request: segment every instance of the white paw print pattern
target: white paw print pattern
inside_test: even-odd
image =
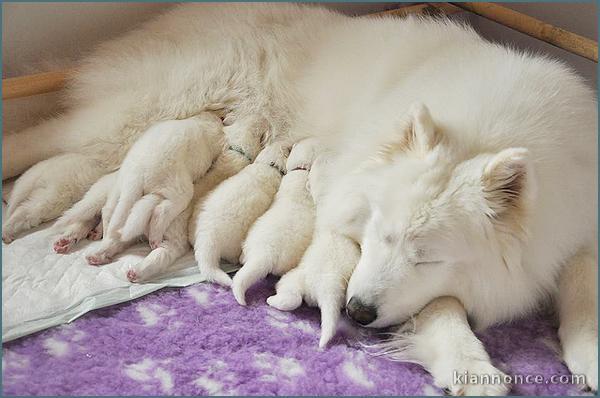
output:
[[[305,370],[300,362],[294,358],[290,357],[281,357],[268,353],[259,353],[254,355],[254,361],[253,365],[265,372],[261,378],[262,381],[273,382],[291,381],[296,378],[305,374]]]
[[[376,367],[366,359],[364,352],[350,352],[347,359],[342,363],[341,367],[344,374],[350,381],[357,385],[368,389],[372,389],[375,387],[375,383],[368,378],[368,373],[372,374],[376,373]]]
[[[136,309],[142,320],[145,326],[155,326],[158,324],[162,317],[171,317],[177,315],[176,310],[172,309],[168,309],[164,307],[157,304],[148,304],[142,303],[137,306]]]
[[[284,331],[290,328],[299,330],[305,333],[313,335],[318,335],[320,332],[313,327],[308,321],[302,320],[298,320],[288,313],[279,311],[268,306],[267,313],[267,321],[271,326]]]
[[[210,293],[205,285],[192,286],[186,289],[187,294],[192,297],[199,306],[205,307],[210,305]]]
[[[209,395],[223,396],[238,395],[236,390],[228,387],[223,383],[226,382],[233,384],[236,378],[235,374],[227,370],[227,364],[220,360],[218,360],[211,364],[210,371],[194,380],[194,385],[201,388]]]
[[[124,372],[129,378],[142,383],[146,383],[147,389],[148,390],[158,382],[159,387],[164,394],[168,394],[172,392],[174,385],[173,377],[169,371],[160,365],[169,364],[169,360],[156,361],[150,358],[146,358],[140,362],[124,366]]]
[[[77,351],[81,351],[85,348],[80,343],[86,338],[86,333],[81,330],[77,329],[77,327],[72,324],[66,324],[54,329],[57,331],[53,335],[44,339],[42,344],[47,354],[55,358],[65,358],[71,353]]]

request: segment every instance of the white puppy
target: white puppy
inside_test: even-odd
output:
[[[310,245],[303,256],[299,266],[283,276],[276,286],[277,294],[268,298],[266,303],[280,310],[289,311],[298,308],[301,304],[303,299],[308,305],[320,307],[321,312],[321,334],[319,345],[323,349],[335,333],[340,314],[340,309],[344,306],[346,285],[360,257],[360,249],[354,241],[344,235],[328,230],[317,230]]]
[[[242,255],[240,261],[244,266],[234,275],[232,288],[235,298],[241,305],[245,305],[245,292],[254,283],[268,274],[283,275],[298,264],[303,254],[310,243],[314,227],[315,210],[314,203],[308,188],[308,177],[311,165],[316,155],[317,139],[306,139],[294,145],[286,165],[288,172],[283,178],[273,204],[265,214],[259,218],[249,231],[248,236],[243,245]]]
[[[248,166],[239,173],[225,181],[207,197],[196,220],[195,247],[195,256],[202,274],[207,280],[227,286],[231,285],[231,279],[225,272],[220,269],[219,264],[221,258],[233,263],[239,260],[242,244],[250,227],[270,206],[280,184],[282,175],[285,174],[285,163],[289,150],[286,144],[278,143],[272,143],[261,151],[254,163]]]
[[[79,202],[61,216],[51,228],[58,236],[53,244],[53,248],[56,253],[65,254],[69,252],[77,242],[86,237],[93,240],[99,240],[102,236],[102,224],[101,215],[102,209],[106,202],[107,197],[117,178],[117,172],[113,172],[102,177],[95,183]]]
[[[189,224],[195,231],[195,218],[191,214],[197,214],[205,197],[224,180],[237,173],[250,163],[260,150],[260,139],[265,131],[260,118],[250,118],[233,126],[224,127],[224,131],[230,146],[213,163],[207,173],[194,184],[194,195],[186,210],[176,217],[165,233],[165,240],[142,261],[129,269],[127,276],[131,282],[142,282],[166,271],[173,262],[184,254],[190,247],[188,240]],[[142,234],[148,235],[149,222],[152,211],[161,198],[153,194],[146,196],[135,205],[130,216],[121,231],[121,240],[128,241]]]
[[[119,172],[116,185],[111,192],[103,211],[104,237],[100,249],[86,258],[91,265],[100,265],[111,261],[112,257],[127,246],[127,242],[121,238],[121,229],[138,201],[143,200],[142,208],[151,204],[155,205],[149,218],[148,237],[151,247],[156,248],[160,245],[165,231],[173,220],[186,209],[193,196],[193,183],[206,172],[223,147],[221,120],[213,113],[204,112],[194,117],[183,120],[161,122],[154,125],[132,146],[125,159]],[[156,195],[149,199],[143,199],[144,194]]]

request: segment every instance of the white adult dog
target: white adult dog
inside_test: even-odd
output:
[[[2,239],[9,241],[43,221],[57,217],[77,201],[99,177],[118,167],[131,144],[155,121],[188,118],[206,109],[223,113],[227,124],[241,123],[253,114],[268,120],[268,137],[309,133],[320,137],[335,155],[322,180],[349,181],[348,185],[322,184],[324,197],[356,205],[357,218],[345,211],[343,224],[367,218],[366,228],[350,228],[350,235],[361,236],[362,257],[348,285],[348,311],[359,321],[376,327],[403,321],[416,312],[427,315],[416,326],[415,350],[440,385],[465,394],[503,392],[490,386],[449,386],[449,369],[481,370],[481,364],[492,366],[483,350],[439,349],[438,341],[451,338],[455,348],[480,345],[466,324],[465,309],[481,327],[526,314],[551,295],[557,295],[564,360],[573,372],[586,374],[588,386],[597,389],[596,241],[597,113],[595,96],[575,73],[557,61],[517,52],[485,41],[469,28],[443,20],[353,19],[321,9],[291,5],[183,5],[130,34],[104,46],[84,63],[71,85],[71,111],[25,132],[3,138],[4,177],[16,174],[45,158],[21,177],[11,195]],[[435,299],[450,294],[462,302]],[[449,319],[447,327],[427,327]],[[351,186],[353,195],[340,195]],[[337,225],[333,212],[328,224]]]

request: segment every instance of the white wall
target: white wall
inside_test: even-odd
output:
[[[3,57],[3,78],[10,77],[34,71],[50,69],[54,66],[62,64],[67,60],[79,57],[98,43],[116,36],[173,6],[173,3],[66,3],[3,3],[3,41],[2,45]],[[334,3],[327,6],[349,14],[360,14],[394,7],[394,3]]]

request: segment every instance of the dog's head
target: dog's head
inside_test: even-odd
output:
[[[371,327],[382,327],[402,322],[425,306],[431,299],[444,295],[455,295],[461,300],[460,291],[476,285],[477,272],[470,272],[482,267],[510,267],[519,265],[520,259],[517,247],[524,237],[526,212],[534,191],[527,149],[510,148],[494,153],[471,155],[468,148],[458,148],[434,123],[425,105],[416,105],[397,126],[392,137],[364,167],[374,182],[367,195],[370,211],[363,233],[361,258],[349,282],[347,293],[347,313],[358,322]]]

